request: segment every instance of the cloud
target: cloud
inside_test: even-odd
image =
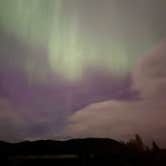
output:
[[[133,87],[141,92],[143,98],[157,98],[164,99],[164,97],[166,97],[166,73],[165,67],[166,65],[166,42],[163,42],[160,46],[154,49],[148,53],[144,56],[143,57],[136,66],[133,75]]]
[[[45,139],[49,138],[56,137],[56,133],[53,129],[55,128],[53,127],[51,128],[49,123],[50,123],[48,118],[46,117],[37,117],[33,115],[30,111],[20,107],[16,107],[10,99],[2,97],[0,97],[0,140],[12,142],[14,142],[26,140],[32,140],[44,138]]]
[[[4,98],[0,98],[0,140],[13,141],[17,141],[17,139],[23,138],[23,135],[22,128],[24,125],[24,121],[20,114],[13,109],[12,106],[12,105],[8,99]]]
[[[64,132],[71,137],[110,137],[115,139],[126,140],[132,136],[137,133],[141,135],[144,139],[146,143],[156,140],[161,146],[166,146],[166,135],[164,132],[166,129],[166,106],[165,102],[166,94],[166,74],[165,70],[166,62],[166,43],[164,43],[145,55],[137,64],[133,73],[133,83],[132,87],[140,92],[141,96],[141,99],[132,101],[121,101],[115,100],[107,101],[99,103],[95,103],[84,108],[78,111],[72,115],[69,119],[69,123]]]

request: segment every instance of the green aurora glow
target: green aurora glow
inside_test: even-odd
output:
[[[76,7],[77,1],[75,0],[69,0],[72,8],[68,8],[65,0],[0,0],[0,26],[8,32],[12,33],[18,37],[22,40],[27,42],[32,45],[42,45],[48,48],[48,60],[51,68],[53,72],[57,72],[69,81],[80,80],[87,68],[95,68],[95,67],[104,69],[109,71],[114,74],[123,76],[130,72],[132,65],[133,67],[134,60],[137,56],[131,56],[127,51],[125,42],[121,42],[117,40],[109,40],[106,45],[99,44],[100,42],[96,41],[93,35],[89,35],[86,31],[82,30],[80,22],[79,13],[77,6]],[[23,67],[29,73],[35,72],[35,67],[32,67],[38,64],[34,62],[33,59],[29,59]]]

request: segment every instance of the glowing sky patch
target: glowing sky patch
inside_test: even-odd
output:
[[[101,67],[106,69],[117,75],[123,75],[129,72],[132,65],[133,61],[129,61],[129,57],[125,51],[125,44],[124,47],[121,43],[115,42],[114,45],[110,38],[110,40],[107,45],[101,45],[97,42],[93,36],[89,36],[86,32],[81,29],[80,24],[79,12],[77,8],[72,8],[67,10],[64,0],[34,0],[17,0],[13,1],[7,0],[1,0],[1,10],[0,19],[1,25],[4,29],[17,35],[21,39],[26,41],[32,44],[42,45],[48,48],[48,60],[50,64],[52,71],[56,72],[69,80],[77,80],[81,78],[87,68]],[[34,61],[30,57],[23,66],[28,73],[35,73],[35,66],[39,63]],[[70,1],[71,6],[77,4],[75,0]]]

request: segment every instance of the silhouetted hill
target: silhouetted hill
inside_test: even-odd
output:
[[[64,141],[41,140],[37,141],[26,141],[18,143],[12,143],[0,142],[0,151],[1,161],[5,165],[9,165],[9,166],[13,165],[17,166],[24,165],[51,165],[51,163],[62,165],[73,166],[78,165],[106,165],[107,163],[111,164],[115,166],[126,165],[156,165],[161,165],[161,163],[165,162],[166,158],[166,151],[158,148],[155,151],[147,149],[141,151],[134,148],[133,144],[127,144],[121,143],[111,139],[85,138],[87,139],[75,139]]]
[[[0,153],[3,154],[1,153],[8,155],[17,155],[42,154],[51,154],[78,153],[84,153],[82,152],[89,153],[93,152],[96,153],[101,153],[101,150],[103,154],[111,153],[115,153],[119,151],[121,151],[121,152],[125,150],[125,148],[124,144],[118,142],[111,139],[103,139],[91,138],[88,138],[84,139],[75,139],[64,141],[41,140],[37,141],[26,141],[18,143],[12,144],[13,143],[0,142]]]

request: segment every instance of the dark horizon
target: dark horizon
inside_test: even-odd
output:
[[[0,162],[8,166],[15,165],[19,166],[22,165],[53,165],[51,164],[79,166],[80,165],[85,166],[89,165],[114,164],[115,166],[124,165],[129,165],[133,166],[142,165],[140,166],[149,165],[161,165],[166,163],[166,149],[160,149],[154,141],[152,147],[148,147],[143,144],[141,137],[140,138],[137,134],[134,139],[127,143],[118,142],[114,140],[106,138],[94,138],[78,139],[74,139],[66,141],[51,141],[51,140],[27,142],[28,141],[20,142],[22,143],[11,144],[3,142],[0,142]]]

